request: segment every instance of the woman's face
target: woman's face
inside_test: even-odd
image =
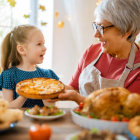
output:
[[[128,38],[124,35],[122,35],[120,31],[114,26],[112,27],[111,27],[104,29],[104,31],[102,35],[99,33],[100,32],[96,30],[95,34],[93,35],[97,38],[98,38],[101,43],[104,50],[104,52],[105,52],[115,57],[121,53],[122,53],[124,46],[123,48],[124,43],[128,42],[127,39]],[[97,18],[95,22],[97,25],[101,25],[105,27],[112,25],[113,24],[105,20],[98,19]]]

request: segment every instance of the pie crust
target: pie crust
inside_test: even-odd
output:
[[[65,87],[63,83],[60,81],[55,79],[45,78],[31,78],[33,79],[28,79],[21,81],[18,83],[17,83],[16,87],[16,91],[18,94],[27,98],[38,99],[43,99],[56,98],[59,94],[60,93],[64,91],[64,87]]]

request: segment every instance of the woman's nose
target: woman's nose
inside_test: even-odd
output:
[[[97,38],[101,37],[101,35],[99,31],[97,29],[94,34],[94,37]]]

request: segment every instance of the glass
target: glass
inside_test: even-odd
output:
[[[102,25],[98,25],[93,22],[92,24],[94,32],[95,31],[97,30],[102,36],[104,32],[104,29],[112,27],[114,27],[114,25],[110,25],[105,27]]]

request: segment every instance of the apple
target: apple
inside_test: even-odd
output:
[[[30,126],[29,131],[30,139],[33,140],[49,140],[52,134],[52,130],[49,126],[45,124],[39,125],[40,124],[37,124]]]

